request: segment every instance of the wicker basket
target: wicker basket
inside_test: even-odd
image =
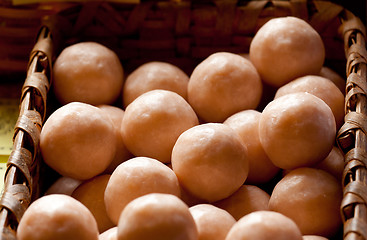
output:
[[[367,175],[366,162],[367,137],[366,121],[367,103],[366,94],[367,54],[365,43],[366,34],[365,29],[359,18],[345,8],[329,1],[283,0],[264,1],[234,0],[166,1],[145,1],[138,4],[125,3],[114,1],[72,2],[50,2],[15,6],[8,1],[0,0],[0,72],[9,76],[20,75],[25,78],[20,105],[20,115],[14,131],[14,146],[8,164],[5,180],[5,188],[0,201],[0,217],[1,239],[16,239],[17,226],[24,212],[32,201],[40,196],[52,180],[45,181],[53,174],[43,163],[39,153],[39,136],[43,123],[52,109],[53,103],[49,93],[49,88],[52,81],[52,64],[55,57],[66,46],[76,42],[89,40],[100,42],[114,50],[119,56],[127,73],[146,61],[157,60],[170,62],[180,67],[188,73],[202,60],[210,54],[219,51],[242,53],[248,52],[251,40],[258,28],[271,18],[290,15],[299,17],[309,22],[322,36],[326,49],[326,65],[331,67],[347,79],[345,105],[345,123],[340,130],[336,140],[345,155],[345,167],[342,184],[344,192],[341,210],[344,228],[336,239],[367,239]]]

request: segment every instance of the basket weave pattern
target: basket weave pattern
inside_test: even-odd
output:
[[[367,144],[366,133],[367,120],[366,122],[367,104],[366,94],[367,92],[366,78],[367,74],[367,53],[365,43],[366,32],[362,26],[352,20],[345,22],[343,31],[344,35],[345,50],[347,61],[346,69],[348,78],[347,77],[345,108],[345,122],[343,126],[339,131],[337,138],[339,146],[345,153],[345,167],[343,175],[343,186],[344,194],[341,208],[344,225],[344,230],[345,236],[352,236],[356,239],[367,239],[367,227],[366,202],[367,198],[366,185],[367,176],[366,168]]]
[[[343,7],[324,1],[303,1],[293,0],[289,1],[279,0],[275,1],[263,0],[249,1],[225,0],[197,1],[147,1],[137,5],[94,1],[86,4],[78,3],[56,3],[42,4],[31,7],[27,6],[8,7],[0,5],[0,32],[3,36],[4,44],[0,45],[1,60],[0,70],[7,71],[24,71],[28,61],[28,55],[33,46],[34,40],[40,24],[45,24],[51,27],[53,33],[57,53],[65,46],[77,41],[90,40],[99,42],[115,50],[128,69],[133,69],[150,59],[170,61],[190,71],[200,60],[212,53],[220,51],[247,52],[253,36],[259,27],[271,18],[290,15],[299,17],[308,21],[317,31],[321,33],[327,47],[327,58],[344,60],[343,45],[343,40],[338,37],[337,27],[340,23],[339,16],[343,11]]]
[[[15,239],[16,228],[24,212],[35,196],[39,196],[39,189],[38,185],[39,177],[39,139],[41,128],[46,116],[46,105],[47,95],[49,88],[49,82],[51,71],[51,50],[52,44],[49,31],[45,28],[40,32],[38,40],[30,54],[30,59],[26,79],[23,86],[22,91],[19,117],[15,126],[13,141],[13,149],[7,163],[7,171],[5,175],[5,182],[4,191],[0,200],[1,208],[0,216],[2,226],[7,226],[2,229],[2,234],[1,239]]]
[[[138,4],[122,4],[103,1],[84,3],[51,3],[28,6],[13,6],[8,1],[0,0],[0,72],[18,73],[23,71],[26,77],[22,91],[20,107],[20,116],[15,128],[13,151],[8,161],[4,192],[0,201],[0,239],[16,239],[16,228],[24,212],[32,201],[42,194],[40,167],[40,156],[38,146],[39,136],[43,123],[47,116],[47,95],[52,78],[52,61],[65,46],[81,41],[97,41],[113,49],[119,56],[125,68],[130,71],[145,62],[153,60],[167,61],[179,66],[188,73],[204,58],[213,52],[226,51],[241,53],[248,52],[250,43],[257,30],[270,18],[291,15],[305,19],[321,34],[326,47],[326,62],[347,77],[345,108],[345,123],[338,133],[337,142],[345,155],[345,168],[343,178],[344,197],[341,208],[341,213],[344,223],[344,239],[367,239],[367,172],[366,168],[367,148],[366,126],[367,98],[366,64],[367,54],[365,45],[366,33],[363,24],[352,13],[340,6],[327,1],[290,0],[256,1],[221,0],[189,1],[149,1]],[[35,35],[43,24],[48,26]]]

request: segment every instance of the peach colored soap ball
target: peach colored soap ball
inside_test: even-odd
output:
[[[246,240],[250,239],[263,240],[270,240],[268,239],[277,240],[291,239],[294,240],[302,240],[302,235],[300,230],[294,221],[290,218],[280,213],[272,211],[256,211],[246,215],[236,222],[229,232],[225,240]]]
[[[99,239],[100,240],[117,240],[117,236],[118,228],[116,225],[115,227],[113,227],[101,233],[100,232]]]
[[[258,105],[261,99],[262,93],[262,82],[256,69],[250,61],[236,54],[225,52],[219,52],[211,55],[196,66],[190,77],[188,88],[188,101],[200,118],[206,122],[222,122],[231,115],[239,111],[247,109],[255,109]]]
[[[122,211],[129,202],[136,198],[149,193],[168,193],[179,197],[181,196],[179,183],[176,175],[170,168],[158,160],[146,157],[135,157],[120,164],[112,174],[106,187],[104,199],[107,213],[113,223],[117,224],[120,215]]]
[[[108,229],[115,226],[109,218],[106,212],[106,209],[104,201],[104,197],[105,189],[110,178],[110,174],[102,174],[90,179],[85,181],[77,187],[74,191],[71,196],[73,197],[82,203],[90,210],[97,222],[99,232],[103,232]]]
[[[198,231],[194,220],[187,205],[175,195],[159,193],[151,193],[135,199],[128,204],[121,214],[118,224],[118,240],[198,240]]]
[[[184,98],[187,99],[187,87],[189,79],[186,73],[176,66],[166,62],[153,61],[144,64],[140,66],[127,76],[126,80],[123,87],[123,104],[125,107],[130,104],[133,100],[142,94],[148,91],[156,89],[160,89],[169,90],[177,93]]]
[[[292,80],[300,76],[319,73],[324,63],[325,57],[325,49],[322,39],[317,31],[307,22],[299,18],[290,16],[271,19],[267,22],[259,29],[251,42],[249,52],[251,61],[258,71],[263,81],[273,86],[279,87]]]
[[[134,156],[144,156],[154,158],[168,164],[171,160],[171,155],[172,149],[177,139],[181,133],[190,128],[199,124],[198,118],[194,111],[187,101],[175,92],[164,90],[152,90],[141,95],[137,98],[125,109],[125,113],[121,127],[121,133],[126,147]]]
[[[110,105],[98,105],[99,108],[106,113],[106,116],[110,118],[115,129],[116,139],[116,151],[114,159],[112,161],[105,171],[105,173],[110,174],[111,174],[116,167],[121,163],[133,157],[133,156],[126,147],[121,134],[121,127],[122,121],[124,114],[124,110],[119,107]]]
[[[328,238],[320,236],[314,235],[303,235],[303,240],[328,240]]]
[[[254,110],[246,110],[236,113],[228,118],[222,123],[229,126],[233,129],[238,133],[241,139],[246,146],[248,154],[249,166],[249,173],[246,182],[252,184],[258,184],[265,183],[269,181],[278,173],[280,169],[274,165],[266,154],[261,144],[259,137],[259,123],[261,112]]]
[[[198,231],[199,236],[198,240],[224,240],[226,236],[231,228],[236,222],[232,215],[226,211],[215,206],[210,204],[199,204],[189,208],[190,211],[195,221]]]
[[[280,180],[274,188],[269,201],[269,209],[275,211],[282,213],[295,221],[303,235],[317,235],[329,238],[334,237],[342,224],[340,213],[340,206],[342,199],[342,188],[340,183],[330,174],[322,170],[304,167],[295,169],[291,171]]]
[[[207,123],[193,127],[182,133],[176,142],[172,152],[172,167],[182,187],[195,197],[210,202],[218,201],[229,196],[239,188],[245,181],[247,177],[249,167],[246,148],[241,141],[238,135],[229,127],[220,123]]]
[[[53,194],[44,196],[36,200],[28,207],[19,223],[17,231],[17,240],[47,240],[51,239],[56,240],[98,240],[99,233],[96,221],[90,211],[81,203],[75,199],[67,195],[61,194]]]
[[[256,211],[265,210],[269,210],[268,206],[270,195],[266,192],[257,186],[244,184],[234,193],[227,198],[213,203],[216,206],[227,211],[237,220],[250,213]]]
[[[117,100],[122,90],[124,79],[124,71],[119,59],[115,52],[105,46],[95,42],[80,42],[65,48],[56,59],[53,68],[54,79],[53,84],[53,90],[58,100],[63,104],[75,101],[85,102],[93,105],[106,104],[111,104]]]
[[[329,67],[325,66],[323,66],[319,74],[319,75],[328,79],[332,81],[340,90],[343,94],[344,95],[345,95],[346,87],[346,79],[345,79],[338,73]]]
[[[329,106],[321,99],[309,93],[301,92],[284,95],[270,102],[263,111],[260,119],[259,130],[260,141],[266,153],[272,162],[277,166],[283,169],[293,169],[299,167],[313,165],[323,160],[331,151],[335,141],[336,133],[336,129],[334,116]]]
[[[313,167],[324,170],[328,172],[334,176],[334,177],[340,181],[342,180],[342,178],[344,170],[344,155],[342,151],[336,146],[334,146],[327,157],[323,160],[314,166]]]
[[[279,88],[276,93],[274,98],[280,97],[290,93],[301,92],[307,92],[312,94],[320,98],[325,101],[331,109],[334,115],[337,129],[341,127],[344,121],[344,115],[345,117],[344,108],[344,95],[336,85],[330,80],[326,78],[320,76],[312,75],[307,75],[295,79]]]
[[[113,126],[102,110],[89,104],[78,102],[72,102],[59,108],[52,113],[46,121],[40,135],[40,149],[45,163],[62,175],[81,180],[89,179],[103,172],[108,166],[114,158],[116,150],[116,138]]]

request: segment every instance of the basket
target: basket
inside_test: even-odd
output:
[[[24,83],[20,103],[20,114],[14,131],[13,150],[8,160],[5,181],[5,188],[0,199],[0,239],[16,239],[17,226],[24,212],[32,201],[38,198],[50,183],[41,180],[54,175],[43,163],[39,153],[39,135],[44,121],[55,106],[49,89],[52,82],[52,64],[56,57],[65,46],[82,41],[94,41],[99,42],[114,50],[119,56],[123,65],[127,72],[131,71],[141,64],[153,60],[167,61],[180,67],[190,74],[194,67],[211,53],[222,51],[241,53],[248,52],[250,43],[256,31],[270,18],[290,15],[299,17],[309,22],[322,36],[326,49],[326,64],[346,78],[345,107],[345,122],[338,133],[336,141],[345,156],[345,166],[342,184],[344,195],[340,209],[343,222],[341,233],[336,239],[367,239],[367,138],[366,119],[367,105],[366,92],[367,68],[366,33],[364,25],[359,18],[347,9],[330,1],[284,0],[252,0],[144,1],[137,3],[118,1],[60,1],[15,5],[8,1],[0,0],[0,71],[2,75],[13,76],[23,76]]]

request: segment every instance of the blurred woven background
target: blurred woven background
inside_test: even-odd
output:
[[[116,4],[103,4],[100,11],[96,12],[98,4],[91,2],[90,6],[84,7],[80,17],[76,15],[80,8],[76,7],[64,12],[58,20],[62,25],[59,29],[66,29],[66,35],[79,34],[92,35],[108,45],[118,44],[117,52],[125,58],[135,59],[135,66],[147,59],[141,59],[140,51],[155,56],[163,57],[172,55],[172,46],[174,45],[179,54],[185,56],[189,59],[180,59],[179,65],[191,62],[192,57],[201,57],[207,55],[222,46],[227,46],[230,39],[227,35],[231,33],[224,29],[234,16],[224,14],[230,5],[221,3],[219,13],[209,12],[217,10],[203,11],[193,11],[191,18],[196,24],[192,29],[188,29],[188,14],[184,4],[178,11],[180,13],[176,25],[170,22],[175,18],[174,14],[163,15],[159,13],[170,5],[161,4],[159,11],[154,11],[149,15],[150,19],[145,23],[143,30],[137,30],[137,26],[143,21],[143,17],[132,14],[133,17],[127,17],[125,8],[113,8]],[[40,19],[55,12],[55,9],[45,7],[31,11],[32,6],[11,6],[11,0],[0,0],[0,83],[17,81],[23,82],[29,53],[33,46]],[[365,25],[367,21],[366,12],[366,0],[330,0],[335,3],[340,4],[360,18]],[[239,30],[246,33],[235,37],[236,44],[242,46],[241,52],[249,44],[250,36],[247,32],[252,29],[253,21],[241,20],[241,25]],[[334,39],[328,38],[330,49],[339,49],[339,59],[344,57],[339,43],[335,44]],[[147,16],[148,5],[143,5],[135,11]],[[279,12],[289,12],[285,4],[277,4]],[[220,21],[214,21],[215,14],[221,14],[226,17]],[[244,10],[241,14],[256,16],[257,12]],[[130,32],[134,34],[138,31],[141,39],[137,40],[135,36],[131,36]],[[194,31],[195,39],[190,40],[189,31]],[[334,10],[330,8],[328,12],[326,8],[326,14],[333,15]],[[233,51],[238,50],[238,46],[231,46]],[[319,15],[314,23],[323,19]],[[152,34],[152,31],[160,31],[161,34]],[[187,0],[171,0],[175,2],[184,2]],[[197,2],[211,2],[206,0],[197,0]],[[162,40],[152,42],[151,38],[158,39]],[[74,39],[68,39],[68,44],[72,43]],[[221,33],[224,37],[218,36],[217,31]],[[190,45],[189,41],[194,42],[194,46]],[[119,39],[114,38],[113,34],[117,35]],[[248,26],[242,26],[245,21]],[[178,38],[172,34],[179,34]],[[110,18],[115,12],[116,16]],[[213,25],[208,29],[208,24]],[[293,0],[296,4],[299,0]],[[148,1],[139,0],[143,3]],[[238,3],[249,1],[243,0]],[[216,37],[212,38],[213,32]],[[97,25],[90,24],[97,22]],[[252,2],[262,2],[256,0]]]
[[[366,26],[367,21],[367,17],[366,13],[367,11],[367,7],[366,0],[333,0],[332,2],[339,4],[343,6],[348,9],[361,19]]]

